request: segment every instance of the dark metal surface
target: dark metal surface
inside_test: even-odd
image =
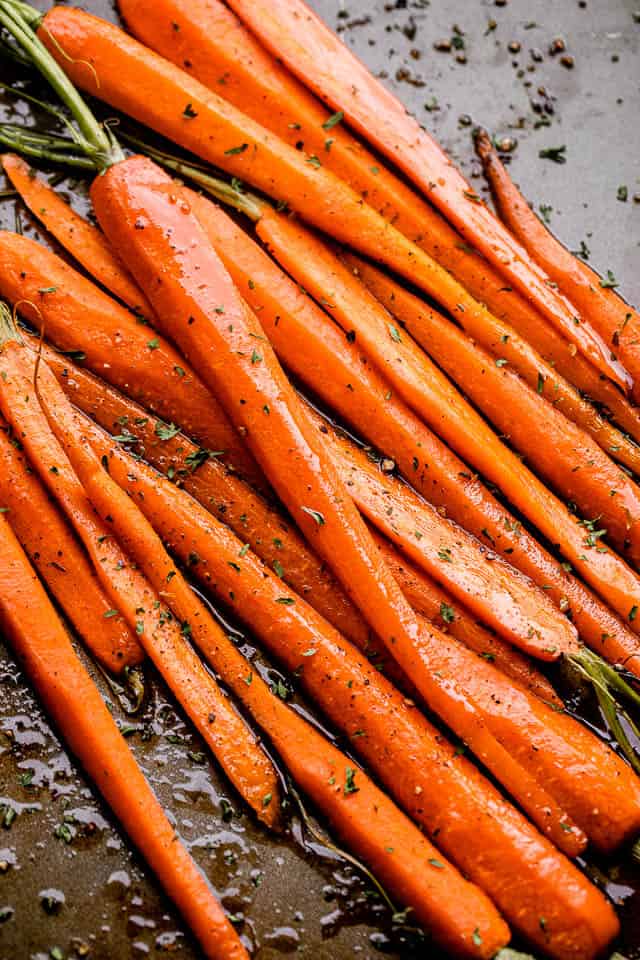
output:
[[[491,132],[518,140],[512,159],[512,173],[536,206],[546,205],[553,228],[572,249],[586,242],[594,267],[613,271],[628,299],[640,301],[640,275],[637,268],[640,237],[640,172],[640,17],[638,0],[512,0],[504,5],[488,0],[379,0],[373,5],[362,0],[315,0],[314,6],[392,87],[472,175],[477,173],[469,137],[471,123],[483,123]],[[193,960],[198,954],[177,917],[55,737],[8,652],[0,645],[0,960],[25,960],[89,955],[98,960],[171,956],[179,960]],[[357,958],[432,955],[431,948],[402,947],[399,935],[390,933],[388,912],[368,896],[370,884],[344,865],[299,844],[300,824],[294,820],[291,836],[272,839],[243,813],[225,819],[226,799],[239,811],[240,805],[215,767],[198,762],[201,748],[156,682],[145,714],[130,723],[114,703],[114,714],[129,733],[129,742],[178,828],[261,960],[292,954],[305,960],[339,960]],[[640,931],[631,929],[640,904],[626,875],[609,863],[600,875],[623,905],[628,956],[640,943]],[[566,66],[548,52],[552,39],[562,36],[575,65]],[[540,149],[565,145],[565,165],[538,158]],[[16,206],[12,200],[0,204],[0,225],[14,229]],[[112,18],[114,9],[104,0],[88,0],[86,9]],[[20,209],[24,231],[38,235],[32,220]],[[451,51],[436,51],[433,44],[446,45],[454,38]],[[616,199],[624,185],[628,200]],[[81,207],[81,188],[72,188]]]

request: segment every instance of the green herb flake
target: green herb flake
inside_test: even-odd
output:
[[[346,767],[345,772],[345,779],[344,794],[345,796],[359,791],[360,788],[355,785],[355,777],[357,772],[354,768]]]
[[[453,607],[443,601],[440,605],[440,615],[442,619],[445,623],[452,623],[455,618],[455,613]]]
[[[248,143],[243,143],[239,145],[228,149],[224,151],[224,154],[229,156],[241,154],[248,149]]]
[[[338,111],[333,114],[321,125],[324,130],[329,130],[339,124],[343,119],[344,115],[344,111]]]
[[[310,516],[311,516],[318,526],[322,526],[325,524],[325,520],[324,515],[320,512],[306,506],[302,506],[301,510]]]

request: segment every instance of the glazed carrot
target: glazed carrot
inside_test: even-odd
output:
[[[239,289],[260,318],[263,327],[283,363],[325,403],[378,449],[393,457],[404,477],[430,501],[536,582],[561,609],[569,612],[584,641],[613,663],[624,662],[634,672],[640,671],[639,641],[632,631],[534,540],[516,519],[498,503],[467,467],[393,393],[388,383],[379,377],[350,335],[346,340],[331,321],[223,211],[207,199],[189,190],[185,195]]]
[[[290,205],[320,229],[397,271],[450,309],[463,302],[468,310],[483,310],[459,283],[430,257],[362,201],[361,197],[313,156],[306,156],[282,141],[193,78],[108,23],[76,9],[53,7],[41,20],[38,35],[73,83],[159,132],[217,166]],[[570,310],[561,302],[567,317],[562,316],[572,335],[600,369],[621,385],[628,385],[628,373],[610,360],[608,351],[586,324],[577,327]]]
[[[593,404],[583,399],[575,388],[559,374],[555,367],[546,361],[508,325],[487,314],[479,324],[473,316],[468,321],[466,313],[457,313],[456,322],[468,336],[497,360],[499,368],[508,365],[509,370],[517,373],[540,396],[551,402],[555,408],[587,434],[611,458],[621,463],[636,474],[640,472],[640,447],[599,414]],[[397,316],[396,300],[404,301],[405,290],[380,270],[352,254],[346,253],[341,257],[391,313]],[[437,320],[438,312],[429,310],[423,303],[424,320],[419,329],[433,317]],[[415,331],[411,335],[429,352],[426,342],[426,330],[421,337]],[[407,294],[407,302],[418,304],[419,299]]]
[[[201,560],[193,570],[199,581],[251,623],[251,627],[294,674],[332,720],[352,738],[353,746],[372,766],[398,800],[429,832],[436,830],[442,845],[468,874],[482,877],[482,886],[519,930],[525,929],[539,944],[541,940],[538,918],[551,904],[533,903],[528,896],[543,897],[543,886],[504,882],[503,869],[517,877],[519,869],[533,870],[536,854],[518,840],[525,823],[502,799],[497,810],[495,792],[462,755],[457,755],[418,712],[346,644],[298,597],[287,596],[292,602],[282,603],[282,584],[264,569],[249,550],[240,558],[241,542],[178,488],[158,476],[142,461],[135,462],[96,427],[86,429],[97,454],[108,457],[110,475],[132,496],[173,551],[182,558],[195,551]],[[472,822],[480,833],[462,842],[463,833]],[[274,622],[273,609],[278,603],[282,611]],[[486,803],[491,815],[485,816],[478,806]],[[576,788],[577,778],[569,778]]]
[[[572,254],[552,234],[533,212],[502,164],[485,131],[478,131],[475,137],[476,150],[482,161],[485,174],[489,183],[500,219],[539,265],[572,301],[620,359],[634,380],[633,396],[637,403],[640,398],[640,315],[615,292],[615,280],[604,280],[592,269]]]
[[[563,703],[546,677],[539,671],[531,660],[520,653],[505,641],[491,633],[473,618],[466,609],[457,603],[452,596],[441,588],[417,566],[407,559],[385,538],[379,534],[375,528],[370,527],[373,538],[385,561],[415,611],[468,647],[509,677],[517,681],[529,691],[549,703],[562,707]]]
[[[167,819],[96,688],[74,651],[66,633],[10,527],[6,516],[0,516],[0,542],[3,561],[0,565],[0,618],[18,659],[65,739],[119,820],[184,916],[209,960],[248,960],[248,955],[201,872],[177,836],[175,828]]]
[[[569,511],[498,437],[410,337],[401,333],[390,315],[323,242],[306,228],[271,208],[264,212],[257,224],[257,233],[286,270],[317,300],[322,300],[325,308],[347,333],[355,329],[357,340],[393,386],[418,415],[471,465],[499,487],[505,495],[551,542],[555,543],[581,575],[620,616],[627,617],[640,595],[640,579],[621,559],[596,540],[592,541]],[[625,507],[634,509],[628,524],[633,525],[637,513],[634,488],[630,483]],[[618,468],[612,468],[616,482],[607,482],[606,496],[620,485]],[[585,500],[583,507],[588,517],[592,500]],[[554,447],[563,440],[556,430]],[[600,450],[594,445],[591,456]],[[613,508],[607,512],[608,523]]]
[[[0,159],[5,173],[28,208],[87,271],[123,302],[141,316],[153,321],[153,313],[147,300],[128,274],[121,260],[117,257],[100,231],[77,213],[17,155],[5,154]]]
[[[5,339],[0,356],[1,369],[0,404],[4,417],[11,423],[41,479],[57,499],[87,550],[97,576],[111,601],[112,616],[122,616],[158,669],[234,785],[260,818],[271,826],[277,821],[279,806],[276,772],[251,733],[187,643],[180,626],[110,534],[109,524],[91,516],[92,509],[83,488],[42,409],[33,383],[34,361],[17,340]],[[59,428],[73,411],[53,375],[43,362],[38,366],[38,391],[53,406],[57,395],[55,414]],[[274,804],[265,809],[262,797],[271,791]],[[11,338],[10,330],[3,330],[3,336]]]
[[[571,342],[601,371],[629,389],[632,382],[628,373],[612,360],[606,344],[585,318],[578,319],[574,307],[549,284],[547,276],[488,209],[440,147],[407,111],[392,93],[385,88],[302,0],[257,0],[231,0],[229,5],[269,49],[287,65],[292,72],[335,110],[342,111],[347,122],[402,171],[469,241]]]
[[[59,349],[81,355],[89,368],[151,409],[170,424],[177,416],[177,407],[181,410],[182,424],[197,441],[206,436],[212,450],[223,454],[226,462],[234,466],[247,478],[259,481],[261,474],[218,404],[179,353],[162,337],[136,320],[130,313],[43,246],[29,238],[3,230],[0,234],[0,295],[14,304],[20,300],[20,312],[39,329],[44,324],[47,336]]]
[[[25,552],[85,644],[107,669],[117,672],[139,663],[145,656],[134,635],[120,618],[109,616],[112,606],[70,530],[29,465],[24,453],[10,441],[5,429],[0,429],[0,501]]]
[[[441,314],[369,265],[359,262],[356,271],[368,288],[406,329],[411,336],[460,387],[474,404],[526,459],[539,476],[568,501],[577,504],[585,518],[598,518],[596,540],[604,535],[637,566],[640,559],[640,490],[622,469],[616,466],[588,434],[577,426],[542,395],[544,385],[550,380],[548,396],[552,394],[558,378],[552,369],[539,373],[539,391],[526,385],[503,357],[495,359]],[[548,443],[553,445],[554,457],[547,457]],[[593,534],[593,525],[586,528]]]

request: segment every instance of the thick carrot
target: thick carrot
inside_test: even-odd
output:
[[[485,174],[488,180],[500,219],[528,252],[531,257],[553,279],[610,346],[612,351],[619,357],[634,380],[633,396],[637,403],[640,399],[640,315],[615,292],[615,280],[605,281],[592,269],[567,250],[552,234],[533,212],[505,169],[486,132],[480,130],[475,137],[476,149],[482,161]]]
[[[0,158],[4,171],[24,202],[32,212],[75,259],[104,286],[138,314],[153,321],[153,312],[146,298],[129,275],[123,263],[113,251],[101,232],[73,210],[60,196],[58,192],[45,183],[21,158],[13,154],[5,154]]]
[[[545,383],[551,378],[550,394],[558,381],[553,369],[539,373],[539,390],[534,390],[520,378],[503,357],[495,359],[448,319],[380,272],[360,262],[356,268],[357,275],[417,342],[468,396],[475,405],[514,447],[522,453],[534,470],[568,501],[577,504],[585,518],[597,518],[597,540],[604,535],[637,566],[640,559],[640,490],[621,468],[617,467],[589,435],[566,416],[542,394]],[[554,457],[547,457],[548,443],[553,445]],[[630,445],[640,456],[640,449]]]
[[[0,234],[0,295],[14,304],[20,301],[20,311],[39,329],[44,324],[47,337],[61,350],[80,354],[89,368],[151,409],[167,422],[173,422],[180,407],[182,424],[196,440],[206,437],[213,450],[222,454],[226,463],[235,466],[246,478],[259,481],[261,474],[218,404],[179,353],[162,337],[136,320],[130,313],[43,246],[31,239],[3,230]]]
[[[44,345],[43,355],[73,403],[118,438],[121,443],[171,478],[223,522],[288,584],[340,632],[364,651],[387,676],[406,684],[381,644],[373,637],[354,607],[280,511],[260,497],[243,481],[222,469],[214,458],[200,462],[197,447],[181,433],[161,441],[143,409]],[[478,652],[487,656],[508,675],[521,680],[536,694],[549,701],[556,697],[552,687],[541,673],[509,644],[487,632],[461,607],[422,572],[397,563],[397,555],[387,543],[384,558],[393,563],[392,572],[415,609]],[[443,604],[453,612],[454,620],[450,622],[442,619]],[[382,538],[374,536],[378,546],[382,547]]]
[[[18,659],[65,739],[171,897],[183,914],[209,960],[248,960],[248,955],[202,874],[177,836],[132,755],[99,693],[74,651],[66,633],[10,527],[6,516],[0,516],[0,541],[3,561],[0,565],[0,620],[11,641]]]
[[[488,260],[601,371],[622,385],[631,386],[631,378],[612,358],[606,344],[585,318],[578,318],[574,307],[549,284],[547,276],[488,209],[441,148],[406,110],[397,98],[380,83],[357,58],[302,0],[231,0],[230,6],[270,50],[286,64],[298,78],[335,109],[343,112],[347,122],[402,170]]]
[[[0,407],[23,444],[31,462],[74,526],[88,553],[97,576],[111,601],[113,616],[122,615],[208,745],[237,789],[261,819],[272,826],[277,820],[279,810],[277,776],[270,762],[243,721],[189,646],[180,626],[110,534],[109,523],[90,517],[91,506],[83,488],[42,409],[33,381],[34,361],[16,340],[6,340],[0,355],[1,370]],[[42,362],[38,368],[38,390],[40,396],[47,399],[60,427],[73,410],[50,370]],[[273,794],[274,804],[265,809],[262,798],[269,792]]]
[[[414,613],[380,558],[363,521],[279,363],[255,316],[243,301],[186,201],[175,196],[172,179],[147,159],[141,156],[115,163],[92,182],[91,196],[98,219],[113,245],[127,242],[133,275],[150,298],[153,308],[237,424],[255,457],[300,528],[330,566],[367,621],[432,709],[446,721],[539,823],[549,808],[548,795],[496,740],[481,719],[471,697],[460,694],[456,677],[435,673],[422,655],[423,649]],[[561,811],[552,806],[549,829],[560,830]],[[164,264],[160,279],[155,264]]]
[[[499,439],[486,423],[412,340],[395,326],[389,314],[327,246],[306,228],[271,208],[263,213],[256,228],[259,235],[286,270],[314,296],[347,332],[354,330],[361,345],[399,393],[421,418],[476,469],[499,487],[505,495],[551,542],[555,544],[589,584],[623,617],[628,617],[640,594],[640,580],[622,560],[598,541],[591,542],[574,516]],[[625,507],[633,506],[636,514],[632,487]],[[607,484],[607,491],[620,485],[618,479]],[[565,441],[556,430],[554,446]],[[575,455],[570,450],[571,463],[575,467]],[[589,511],[591,501],[583,505]],[[615,479],[620,471],[614,467]]]
[[[101,467],[95,453],[87,454],[83,420],[78,413],[67,417],[55,404],[47,412],[51,423],[61,435],[94,505],[103,518],[108,518],[118,539],[178,620],[189,625],[189,635],[222,678],[249,708],[279,750],[284,753],[294,772],[304,785],[310,785],[312,797],[326,796],[327,777],[321,782],[316,767],[330,764],[335,774],[347,770],[350,760],[332,747],[303,720],[290,711],[253,671],[179,573],[151,525],[135,504]],[[478,906],[479,894],[458,876],[424,884],[421,875],[409,883],[409,870],[404,873],[403,898],[430,928],[434,920],[443,924],[442,941],[458,953],[464,943],[476,954],[465,927],[469,920],[454,924],[439,884],[456,885],[463,898],[463,917],[471,916],[471,909]],[[423,840],[418,843],[418,832],[366,778],[362,771],[358,771],[357,788],[368,792],[366,809],[369,816],[373,800],[383,810],[385,826],[391,831],[391,838],[377,826],[374,831],[368,818],[361,835],[377,858],[381,856],[383,845],[402,841],[400,849],[408,849],[423,876],[425,863],[438,852]],[[275,783],[262,797],[263,809],[276,803]],[[340,785],[340,793],[347,798],[356,784],[354,771],[347,778],[345,791]],[[494,936],[505,935],[504,925],[494,919]],[[338,823],[350,809],[348,804],[338,808]],[[331,816],[336,804],[327,804],[326,799],[323,805]],[[382,876],[393,875],[393,870],[382,870]],[[356,852],[360,853],[361,841],[358,837]],[[238,556],[244,550],[238,541]],[[436,892],[435,903],[431,902],[432,891]],[[398,891],[397,880],[392,889]]]
[[[28,557],[88,648],[107,669],[117,672],[139,663],[145,656],[134,635],[120,618],[110,616],[112,606],[76,540],[30,466],[23,452],[9,438],[5,429],[0,429],[0,501],[9,518],[13,529]]]
[[[397,271],[450,309],[462,302],[468,310],[484,310],[450,274],[385,220],[354,191],[324,166],[319,158],[306,156],[289,146],[194,79],[108,23],[76,9],[55,6],[44,16],[37,34],[72,82],[225,170],[291,206],[320,229]],[[609,352],[586,324],[576,325],[573,314],[552,290],[547,291],[563,308],[561,320],[598,368],[622,385],[628,385],[629,375],[620,365],[610,360]]]
[[[531,831],[519,815],[501,799],[463,755],[457,754],[412,705],[402,698],[377,671],[364,661],[300,598],[288,596],[289,602],[283,603],[282,585],[266,571],[249,550],[240,559],[241,542],[175,485],[156,475],[145,462],[135,461],[97,428],[86,428],[97,454],[108,457],[110,475],[128,491],[170,547],[182,559],[195,552],[200,559],[193,571],[203,584],[244,618],[331,718],[351,738],[353,747],[365,758],[396,798],[429,833],[435,832],[443,849],[489,893],[515,927],[541,943],[539,919],[553,903],[543,904],[546,879],[526,884],[505,880],[504,871],[514,878],[535,869],[537,841],[532,848],[520,844],[523,829]],[[570,890],[562,883],[551,899]],[[471,823],[475,827],[465,843],[461,841]],[[464,675],[472,682],[473,672],[465,667]],[[277,604],[282,613],[274,620],[273,611]],[[575,788],[580,780],[569,777]]]
[[[448,593],[441,588],[417,566],[407,559],[384,537],[374,528],[370,527],[372,535],[386,563],[415,611],[427,619],[444,632],[450,634],[486,660],[492,663],[503,673],[522,684],[527,690],[547,702],[562,708],[563,703],[547,678],[537,669],[532,660],[522,655],[508,643],[487,630],[479,623]]]
[[[554,407],[589,435],[607,455],[638,474],[640,470],[640,447],[599,414],[592,403],[582,398],[577,390],[549,363],[508,325],[487,314],[482,317],[480,324],[474,315],[467,320],[467,314],[458,312],[456,322],[468,336],[496,359],[499,367],[509,364],[509,371],[515,371],[540,396],[552,403]],[[396,298],[401,301],[406,291],[377,268],[352,254],[346,253],[342,258],[392,314],[398,314],[394,307]],[[429,310],[423,303],[423,312],[426,316],[425,323],[433,316],[437,319],[437,312]],[[412,333],[415,339],[427,350],[425,338]],[[418,302],[418,298],[411,297],[411,302]]]
[[[623,662],[634,672],[640,671],[639,640],[611,611],[533,539],[520,523],[494,499],[471,471],[398,398],[371,366],[350,333],[346,339],[329,319],[225,213],[207,199],[189,191],[185,195],[239,289],[260,318],[263,327],[283,363],[343,419],[380,450],[393,457],[403,476],[430,501],[527,575],[552,598],[561,609],[569,612],[585,642],[614,663]]]

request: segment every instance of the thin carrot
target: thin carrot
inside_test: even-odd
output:
[[[72,409],[53,375],[43,362],[37,368],[38,385],[34,387],[34,360],[14,337],[4,318],[2,333],[0,403],[4,417],[10,422],[23,444],[31,462],[72,523],[91,559],[95,572],[112,603],[111,615],[122,616],[162,675],[235,786],[261,819],[270,825],[277,823],[279,809],[277,776],[270,762],[247,727],[189,646],[179,624],[170,615],[160,597],[154,592],[111,535],[108,523],[90,516],[92,509],[84,490],[65,453],[56,438],[40,405],[39,396],[47,398],[60,424],[72,414]],[[272,792],[274,804],[265,809],[262,798]]]
[[[258,234],[288,272],[312,294],[347,332],[355,329],[357,339],[389,381],[416,413],[473,467],[498,486],[508,498],[563,554],[581,575],[620,616],[628,617],[640,594],[640,580],[624,561],[598,541],[592,543],[574,516],[500,440],[480,416],[410,338],[395,326],[389,314],[322,241],[303,226],[269,208],[261,216],[256,227]],[[626,506],[635,509],[628,522],[633,525],[637,511],[634,489],[630,484]],[[560,431],[555,431],[554,447],[564,441]],[[607,493],[621,484],[607,483]],[[616,479],[620,470],[613,468]]]
[[[640,447],[599,414],[592,403],[582,398],[576,389],[524,339],[508,325],[487,314],[480,318],[472,316],[468,319],[466,313],[457,313],[455,322],[475,342],[486,350],[497,362],[499,368],[508,365],[508,369],[517,373],[539,396],[548,400],[559,411],[589,435],[609,457],[621,463],[636,474],[640,473]],[[352,254],[346,253],[341,257],[392,314],[398,313],[394,308],[396,297],[399,301],[406,291],[380,270]],[[414,338],[429,352],[425,335],[421,337],[413,333]],[[438,318],[438,312],[429,310],[423,303],[423,315]],[[418,298],[409,296],[412,302],[418,303]]]
[[[440,629],[460,641],[509,677],[517,681],[529,691],[547,702],[562,708],[563,703],[547,678],[537,669],[532,660],[524,656],[505,641],[487,630],[471,616],[467,610],[407,558],[374,528],[370,527],[375,542],[389,568],[415,611],[427,619]]]
[[[637,566],[640,560],[640,490],[624,471],[613,462],[591,436],[566,417],[551,399],[558,377],[550,367],[539,371],[538,391],[524,383],[505,357],[495,359],[449,320],[379,271],[360,261],[354,270],[369,289],[427,353],[465,392],[474,404],[526,459],[527,463],[565,499],[577,505],[586,521],[597,517],[595,540],[605,536]],[[635,458],[640,459],[640,449],[629,443]],[[547,457],[548,443],[553,445],[554,457]],[[592,524],[586,528],[593,534]]]
[[[72,82],[211,162],[300,211],[314,225],[361,252],[383,262],[452,310],[461,302],[470,310],[484,310],[448,272],[362,201],[361,197],[313,156],[304,156],[195,80],[112,25],[77,9],[55,6],[41,19],[37,34]],[[621,385],[628,386],[629,376],[620,364],[611,361],[609,352],[587,324],[576,325],[572,311],[550,289],[546,292],[562,306],[555,316],[597,367]]]
[[[631,386],[631,378],[612,358],[606,344],[585,318],[577,318],[575,308],[549,284],[547,276],[488,209],[441,148],[407,111],[397,98],[380,83],[357,58],[302,0],[230,0],[229,5],[271,51],[285,63],[294,74],[334,109],[343,112],[346,121],[412,180],[470,242],[571,342],[601,371],[622,385]]]
[[[38,330],[44,325],[47,337],[60,349],[80,358],[95,373],[131,395],[169,423],[177,418],[176,408],[180,407],[183,426],[198,440],[206,436],[212,450],[221,454],[227,463],[236,467],[242,475],[259,482],[261,475],[240,439],[218,404],[183,358],[166,340],[144,324],[138,323],[130,313],[43,246],[31,239],[8,231],[0,231],[0,295],[14,304],[20,301],[20,312],[32,322]]]
[[[483,164],[500,219],[539,265],[571,300],[625,365],[634,381],[633,397],[637,403],[640,399],[640,315],[617,294],[615,278],[604,279],[569,251],[535,215],[507,172],[485,131],[477,131],[475,138],[476,150]]]
[[[568,612],[586,643],[613,663],[624,662],[632,672],[640,671],[639,641],[632,631],[564,567],[541,548],[516,518],[503,508],[465,465],[398,398],[363,355],[351,333],[345,338],[330,320],[222,210],[206,198],[189,191],[185,195],[239,289],[260,318],[263,327],[283,363],[324,402],[371,443],[392,457],[406,480],[443,511],[536,582],[561,609]]]
[[[117,673],[142,661],[144,654],[134,635],[120,618],[110,616],[112,606],[73,535],[30,466],[19,445],[12,443],[4,427],[0,432],[0,501],[26,554],[86,645],[107,669]]]
[[[3,561],[0,565],[0,619],[21,664],[65,739],[173,900],[198,939],[208,960],[248,960],[248,955],[201,872],[177,836],[132,755],[99,693],[74,651],[66,633],[10,527],[6,516],[0,516],[0,539]]]
[[[108,458],[110,475],[127,490],[171,548],[183,559],[195,551],[200,559],[193,571],[203,584],[244,618],[343,731],[407,810],[430,831],[436,830],[445,848],[470,875],[482,876],[485,888],[517,927],[534,935],[541,904],[520,909],[528,897],[522,884],[503,884],[503,871],[520,870],[513,860],[515,837],[522,829],[501,801],[501,813],[493,806],[496,796],[485,780],[432,729],[422,715],[398,695],[383,677],[360,659],[301,599],[290,595],[284,604],[281,584],[258,563],[250,550],[241,555],[242,543],[200,507],[183,491],[156,475],[143,461],[135,462],[97,428],[87,425],[87,433],[98,455]],[[474,822],[481,834],[461,846],[456,845],[457,829]],[[487,802],[494,815],[487,817],[472,809]],[[503,863],[502,871],[484,867],[487,857]],[[577,789],[581,780],[572,775],[566,781]],[[466,666],[462,672],[473,684],[473,671]],[[283,611],[274,622],[273,611],[278,604]],[[620,766],[625,777],[635,779],[625,766]],[[465,814],[461,808],[475,796]],[[552,719],[549,729],[558,730]],[[525,847],[515,857],[520,860]]]
[[[113,251],[101,232],[73,210],[60,196],[58,192],[45,183],[21,158],[13,154],[4,154],[0,159],[4,171],[22,199],[31,211],[86,270],[123,302],[141,316],[153,321],[153,312],[146,298],[128,274],[122,262]]]

